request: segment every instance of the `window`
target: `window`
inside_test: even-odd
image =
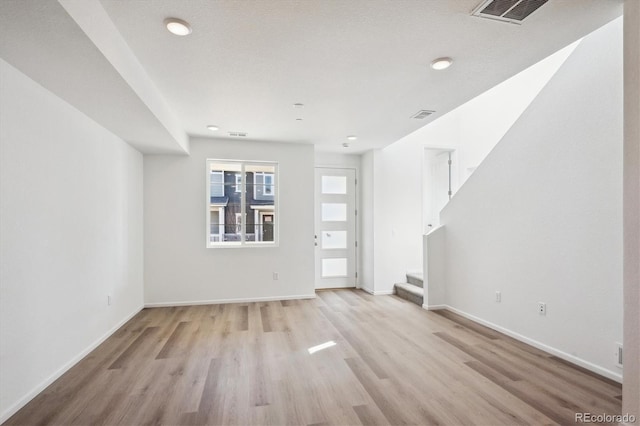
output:
[[[233,160],[218,160],[210,159],[206,162],[208,179],[207,208],[207,247],[256,246],[273,246],[277,244],[278,228],[277,195],[277,163]]]
[[[241,193],[242,181],[242,177],[240,173],[236,173],[238,174],[235,174],[235,192],[239,193],[240,191]]]
[[[211,197],[221,197],[224,195],[223,184],[223,180],[224,176],[222,171],[218,171],[210,170],[210,193]]]
[[[254,176],[254,199],[261,200],[268,200],[273,198],[273,186],[274,178],[273,173],[256,172]]]
[[[271,174],[265,174],[264,177],[264,194],[267,195],[273,195],[273,175]]]

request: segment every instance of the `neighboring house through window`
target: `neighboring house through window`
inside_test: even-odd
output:
[[[235,160],[207,160],[207,171],[209,178],[207,217],[207,247],[266,245],[276,245],[278,232],[277,197],[277,163]]]
[[[255,199],[262,199],[266,197],[273,197],[273,187],[274,177],[272,173],[256,172],[254,176],[254,195],[253,195]]]

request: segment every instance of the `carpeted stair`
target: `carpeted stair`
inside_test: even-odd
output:
[[[407,283],[396,283],[394,287],[396,295],[417,305],[422,306],[424,294],[423,283],[423,277],[422,273],[406,273]]]

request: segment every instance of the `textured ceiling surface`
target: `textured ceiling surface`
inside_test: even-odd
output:
[[[551,0],[519,25],[505,23],[469,16],[480,0],[316,0],[270,0],[248,1],[224,0],[155,0],[151,1],[81,0],[99,2],[185,131],[191,136],[228,137],[228,132],[246,132],[248,139],[316,144],[320,150],[341,150],[347,134],[359,136],[348,151],[355,152],[386,146],[619,16],[622,12],[622,0]],[[45,69],[50,62],[62,72],[56,61],[67,66],[109,68],[98,50],[73,55],[56,43],[46,47],[48,35],[33,36],[44,29],[28,18],[37,14],[4,13],[50,1],[4,0],[0,5],[3,25],[10,15],[21,19],[11,27],[44,46],[30,46],[2,25],[0,55],[34,78],[47,80]],[[178,17],[191,23],[193,34],[179,38],[167,32],[162,22],[167,17]],[[435,71],[428,67],[432,59],[449,55],[455,61],[447,71]],[[115,71],[111,68],[100,84],[113,87],[112,95],[123,89]],[[55,89],[65,100],[80,97],[73,87]],[[423,108],[437,112],[423,121],[410,117]],[[54,19],[70,20],[59,13],[38,18],[49,22],[45,27],[55,27]],[[66,36],[73,40],[84,38],[80,28],[73,27]],[[130,126],[141,125],[134,123],[139,105],[132,109]],[[221,127],[216,133],[206,130],[209,123]],[[77,91],[86,90],[90,80],[77,86]],[[86,39],[74,41],[88,50]],[[297,102],[305,104],[304,108],[293,108]]]

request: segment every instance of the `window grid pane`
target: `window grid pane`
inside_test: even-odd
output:
[[[322,278],[341,277],[347,277],[347,258],[326,258],[322,260]]]
[[[208,160],[207,165],[209,176],[209,203],[207,216],[209,236],[207,246],[212,247],[228,245],[254,245],[263,244],[272,245],[277,243],[276,187],[277,163],[249,163],[240,161]]]
[[[347,231],[322,231],[322,249],[347,249]]]
[[[347,176],[322,176],[321,181],[321,188],[322,194],[347,194]]]
[[[342,222],[347,221],[347,203],[322,203],[321,208],[321,213],[322,221],[327,222]]]

